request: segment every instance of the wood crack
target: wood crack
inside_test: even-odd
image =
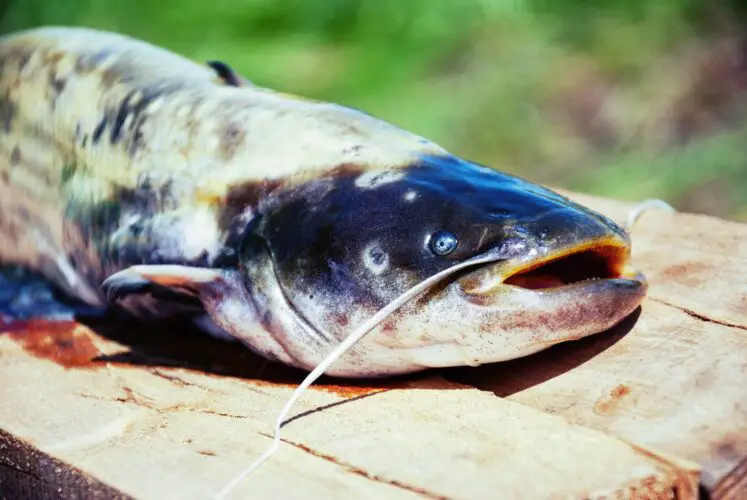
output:
[[[717,324],[723,326],[735,328],[747,331],[747,326],[723,320],[714,319],[703,315],[697,312],[682,306],[670,302],[661,298],[649,296],[648,299],[652,301],[672,307],[682,311],[692,317],[707,322]]]
[[[430,499],[439,500],[445,500],[447,497],[432,492],[420,487],[407,484],[397,480],[389,479],[382,477],[348,463],[340,461],[336,457],[321,452],[303,444],[294,442],[281,437],[281,441],[297,448],[318,458],[325,460],[341,467],[352,473],[366,478],[372,481],[396,487],[422,496]],[[272,439],[270,435],[260,432],[259,434]]]
[[[156,368],[147,370],[153,375],[168,381],[180,387],[195,387],[202,390],[206,392],[210,392],[210,390],[198,384],[184,379],[176,375],[170,374]]]
[[[130,404],[151,410],[158,413],[164,413],[181,411],[210,414],[225,417],[237,419],[248,419],[248,416],[222,412],[205,408],[198,408],[187,406],[183,406],[178,404],[165,407],[159,407],[145,400],[144,397],[137,394],[129,388],[124,387],[125,396],[110,397],[93,395],[92,394],[78,393],[79,396],[86,398],[125,404]]]

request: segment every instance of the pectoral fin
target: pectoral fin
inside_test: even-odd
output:
[[[112,301],[129,294],[144,291],[154,285],[169,289],[175,292],[189,295],[198,296],[201,290],[219,283],[222,279],[221,272],[215,269],[175,265],[136,265],[125,269],[110,276],[102,283],[101,287],[108,300]]]
[[[220,272],[212,269],[175,265],[135,265],[109,276],[102,284],[101,288],[108,302],[144,321],[156,321],[185,315],[189,317],[203,315],[205,311],[205,305],[202,294],[208,289],[218,287],[222,279]]]
[[[139,317],[146,319],[161,319],[176,315],[188,314],[194,319],[197,326],[214,336],[221,338],[229,337],[234,325],[240,324],[244,328],[257,322],[257,316],[252,300],[243,284],[242,276],[236,271],[178,265],[135,265],[113,274],[102,283],[101,288],[108,300]]]

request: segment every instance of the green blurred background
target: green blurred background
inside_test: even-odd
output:
[[[124,32],[200,60],[217,59],[227,62],[255,84],[357,107],[433,140],[461,156],[547,184],[634,201],[657,196],[679,208],[747,222],[747,39],[741,1],[687,0],[316,0],[0,0],[0,28],[2,32],[48,24],[81,25]]]

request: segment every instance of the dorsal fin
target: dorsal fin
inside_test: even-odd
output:
[[[243,78],[237,73],[227,64],[223,62],[215,60],[212,60],[205,63],[214,70],[221,81],[228,86],[240,87],[251,86],[251,82]]]

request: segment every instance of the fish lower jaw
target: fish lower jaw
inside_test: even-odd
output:
[[[548,296],[554,294],[584,293],[587,290],[591,292],[597,287],[607,285],[614,286],[619,285],[625,287],[647,289],[647,283],[642,274],[634,277],[599,278],[595,277],[588,278],[582,281],[570,283],[566,283],[553,277],[546,278],[542,277],[527,281],[519,280],[510,283],[503,283],[501,286],[506,294],[511,291],[526,293],[535,293],[541,296]]]
[[[520,310],[549,312],[568,308],[574,304],[594,308],[595,304],[617,303],[622,310],[630,309],[629,313],[642,302],[648,292],[648,283],[641,274],[630,278],[590,278],[583,281],[567,284],[546,280],[541,284],[547,286],[537,286],[536,282],[527,285],[503,283],[494,287],[487,292],[476,293],[457,287],[458,296],[471,306],[488,311],[502,311],[506,312]],[[609,314],[614,313],[610,309]]]
[[[558,344],[574,341],[604,333],[626,321],[640,305],[645,296],[645,286],[630,280],[601,280],[597,283],[570,285],[574,292],[546,290],[541,291],[521,290],[523,297],[513,297],[510,301],[494,308],[481,306],[473,309],[474,319],[467,311],[461,325],[454,323],[451,329],[459,340],[455,342],[408,348],[408,354],[413,363],[426,368],[436,368],[462,366],[475,366],[503,362],[528,356]]]

